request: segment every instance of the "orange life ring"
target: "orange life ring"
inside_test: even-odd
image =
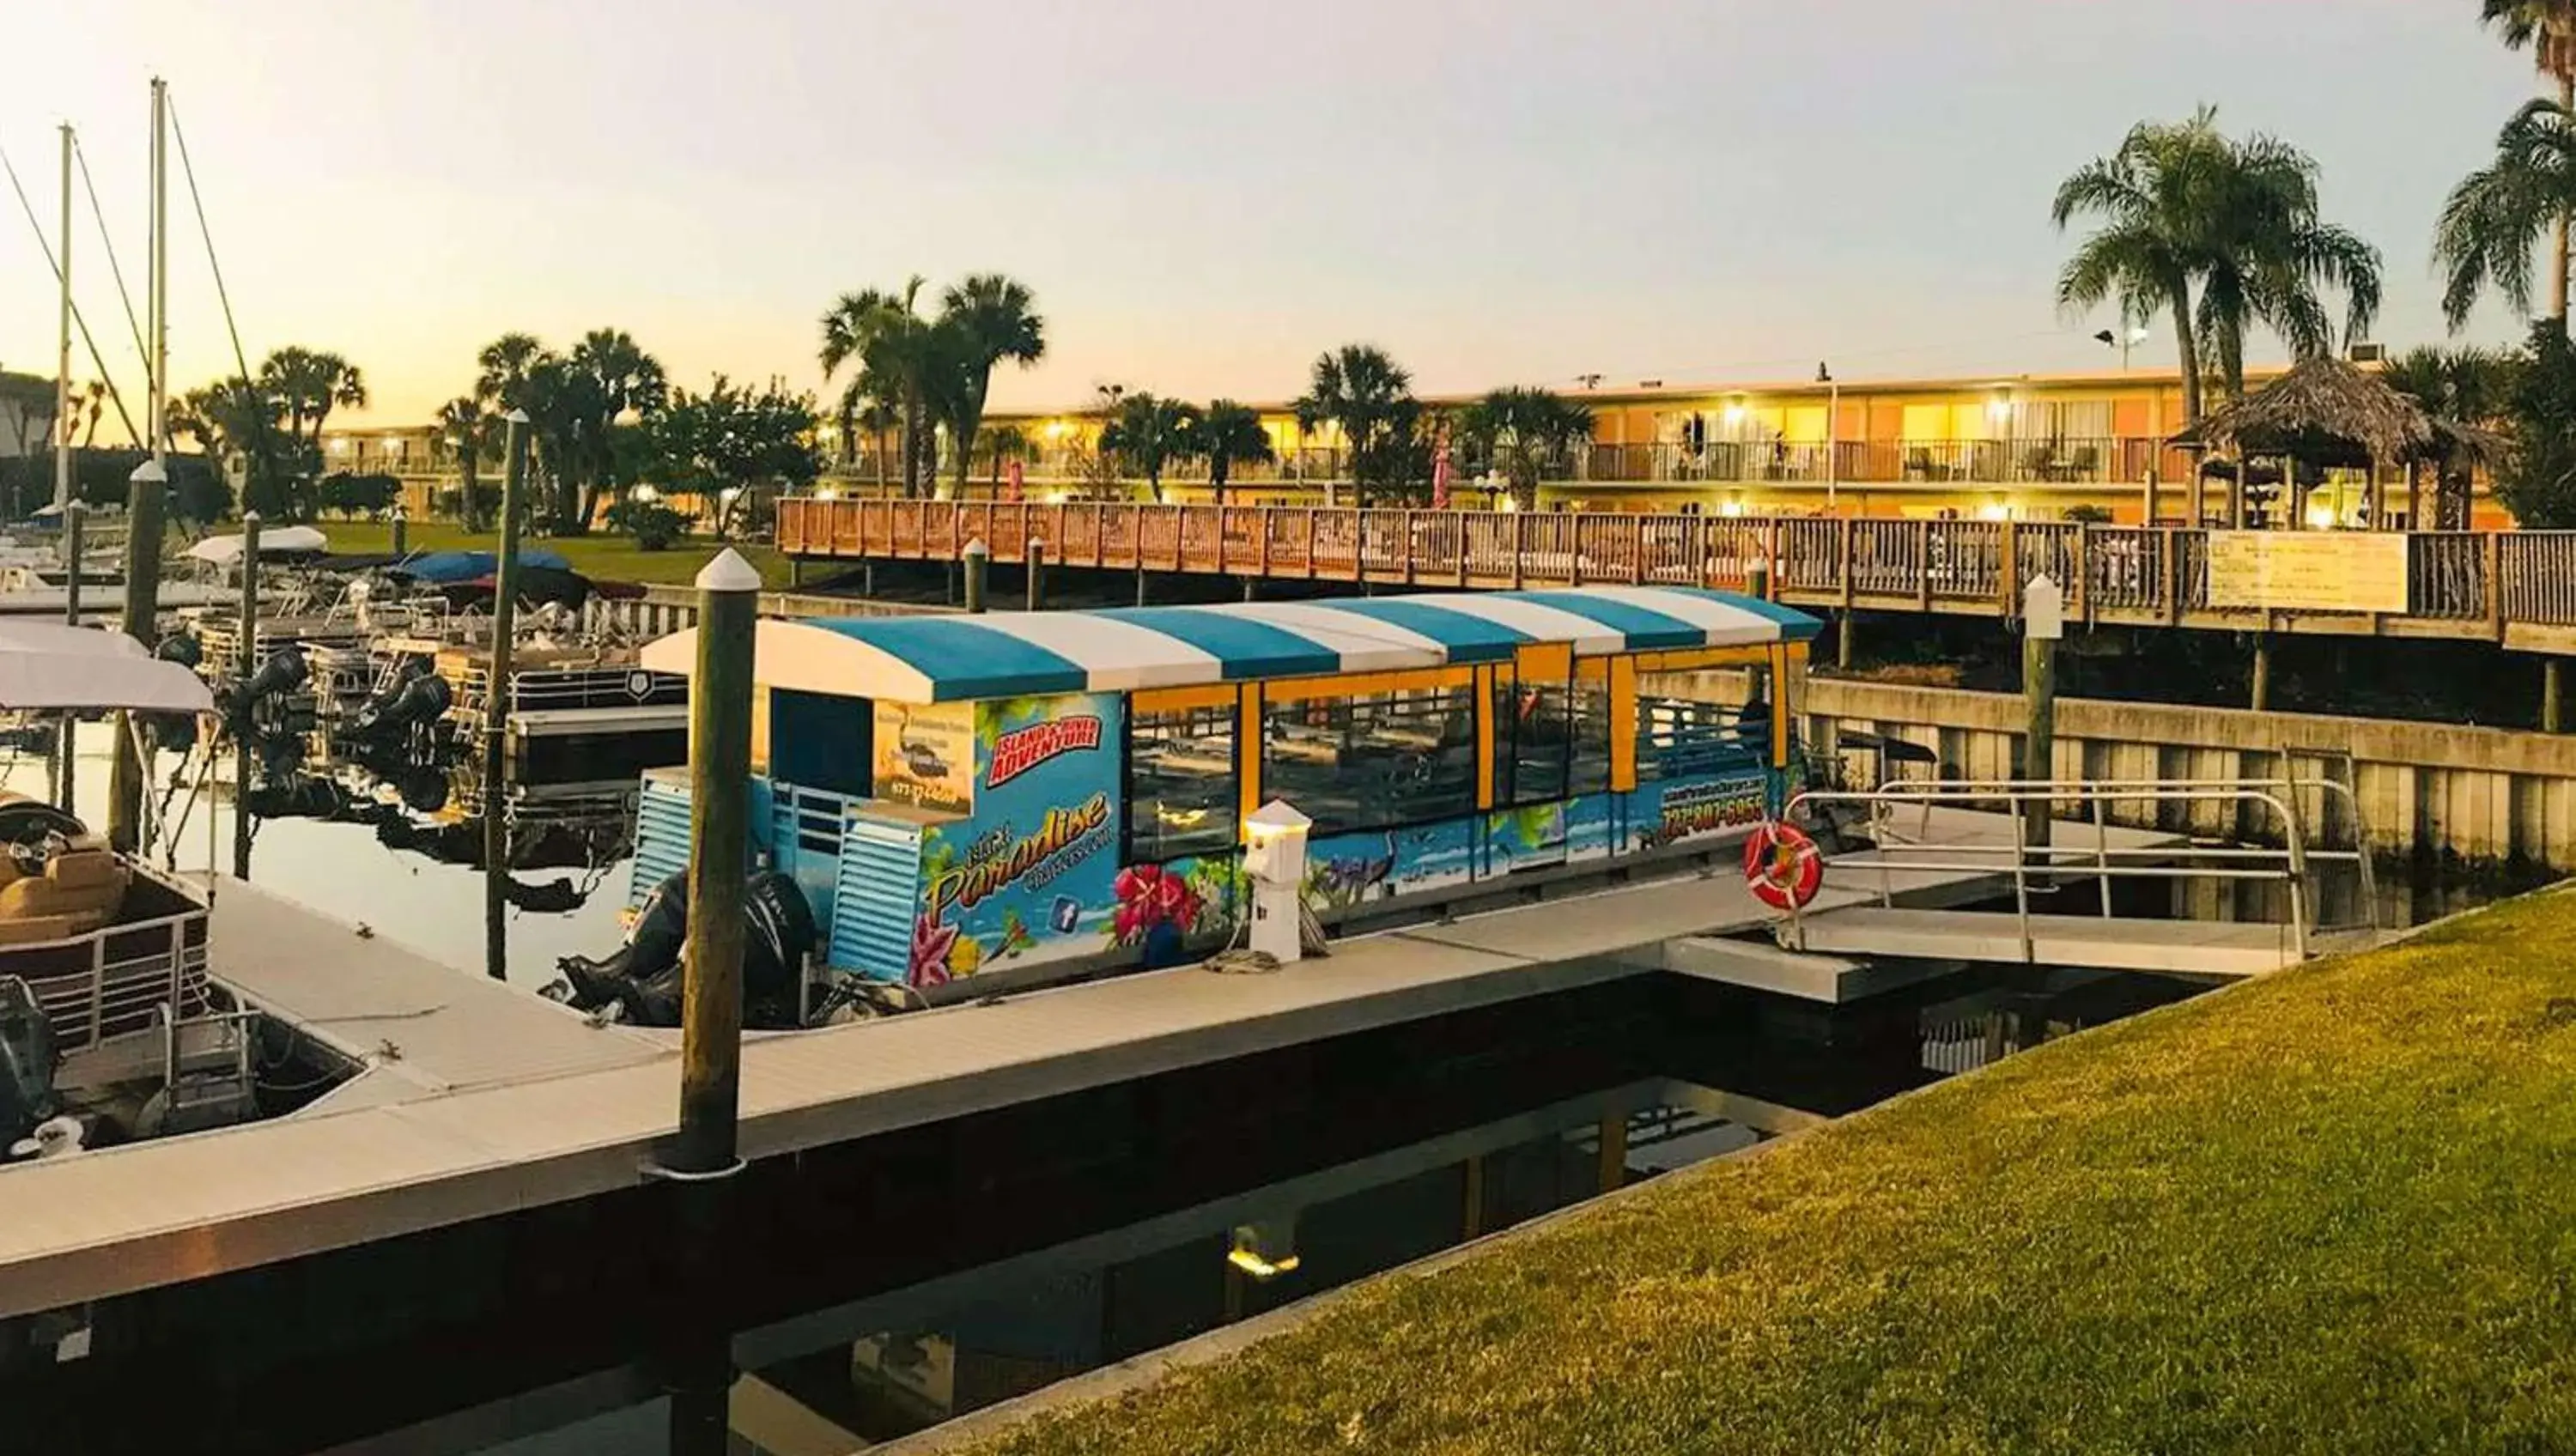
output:
[[[1820,889],[1823,876],[1822,855],[1812,838],[1792,825],[1771,820],[1756,827],[1745,843],[1743,869],[1748,888],[1765,906],[1784,911],[1809,904]]]

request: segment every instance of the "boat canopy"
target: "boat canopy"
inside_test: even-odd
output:
[[[497,571],[498,559],[493,552],[476,550],[416,552],[400,562],[392,569],[421,582],[436,585],[464,582],[492,576]],[[519,564],[570,571],[569,561],[552,550],[522,547],[516,558]]]
[[[312,527],[290,525],[262,531],[260,543],[261,556],[308,555],[328,550],[328,541],[323,532]],[[210,537],[191,546],[185,554],[192,559],[220,566],[235,563],[242,555],[244,538],[239,534]]]
[[[53,624],[0,621],[0,711],[77,711],[118,708],[179,713],[207,713],[215,708],[208,685],[185,665],[153,657],[138,641],[120,632]]]
[[[1081,611],[761,621],[758,630],[754,678],[768,687],[914,703],[1174,687],[1242,680],[1386,671],[1510,660],[1525,645],[1565,644],[1579,657],[1805,641],[1819,633],[1817,618],[1759,599],[1699,588],[1602,586],[1540,591],[1509,591]],[[653,642],[643,650],[644,667],[686,675],[695,669],[695,629]]]

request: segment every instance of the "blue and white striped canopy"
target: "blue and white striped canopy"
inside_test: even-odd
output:
[[[1609,586],[1546,591],[1464,593],[1084,611],[762,621],[758,630],[755,679],[766,686],[911,703],[1173,687],[1245,680],[1410,669],[1509,660],[1523,645],[1568,643],[1578,656],[1805,641],[1821,629],[1817,618],[1761,600],[1705,589]],[[658,640],[644,650],[647,668],[685,674],[695,666],[695,632]]]

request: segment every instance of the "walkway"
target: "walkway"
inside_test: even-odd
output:
[[[368,1079],[295,1118],[0,1170],[0,1317],[235,1270],[474,1218],[631,1187],[643,1181],[654,1146],[676,1130],[677,1035],[596,1027],[555,1005],[426,960],[228,880],[218,896],[215,973],[255,1000],[318,1019],[314,1033],[375,1065]],[[1272,976],[1212,975],[1193,966],[813,1032],[753,1038],[744,1051],[741,1142],[746,1157],[771,1156],[1343,1034],[1650,972],[1651,962],[1618,954],[1675,937],[1758,927],[1770,918],[1733,875],[1650,882],[1341,942],[1332,955]],[[1901,871],[1897,891],[1929,902],[1994,891],[1995,876]]]
[[[970,540],[985,541],[995,562],[1019,563],[1035,538],[1053,565],[1295,581],[1362,581],[1425,587],[1512,588],[1578,584],[1702,585],[1741,592],[1766,560],[1770,595],[1795,606],[2016,617],[2022,584],[2045,572],[2066,587],[2069,619],[2088,623],[2488,641],[2530,652],[2576,653],[2576,532],[2243,533],[2032,522],[1813,517],[1779,518],[1325,508],[956,502],[802,498],[779,502],[778,547],[792,557],[955,561]],[[2311,556],[2282,564],[2250,563],[2242,544],[2253,536]]]

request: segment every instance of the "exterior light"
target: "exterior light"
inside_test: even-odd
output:
[[[2331,530],[2336,528],[2339,524],[2336,512],[2331,504],[2320,502],[2310,506],[2304,515],[2308,527],[2319,530]]]
[[[629,493],[630,500],[640,503],[649,503],[659,499],[659,492],[652,485],[636,485]]]
[[[1721,414],[1724,425],[1731,430],[1741,425],[1746,415],[1745,406],[1739,402],[1731,402],[1723,407]]]
[[[1070,433],[1072,428],[1068,422],[1058,418],[1049,422],[1044,428],[1044,433],[1050,441],[1060,441]]]
[[[1295,1271],[1302,1261],[1295,1249],[1295,1224],[1293,1215],[1276,1219],[1240,1225],[1232,1230],[1227,1263],[1257,1281],[1267,1281]]]
[[[1989,401],[1988,412],[1991,419],[2000,421],[2009,417],[2012,407],[2008,398],[1999,396]]]
[[[1728,499],[1720,505],[1720,516],[1731,518],[1742,517],[1745,513],[1745,505],[1740,499]]]
[[[741,497],[744,488],[737,486],[729,486],[719,491],[719,500],[721,504],[730,505]]]
[[[1047,491],[1044,497],[1045,503],[1052,504],[1064,504],[1071,500],[1071,492],[1063,488],[1058,488]]]
[[[1992,501],[1981,507],[1979,513],[1981,519],[1992,522],[2000,522],[2009,519],[2009,508],[2003,501]]]
[[[817,499],[828,501],[839,499],[839,491],[837,487],[826,484],[818,487],[815,493]]]

